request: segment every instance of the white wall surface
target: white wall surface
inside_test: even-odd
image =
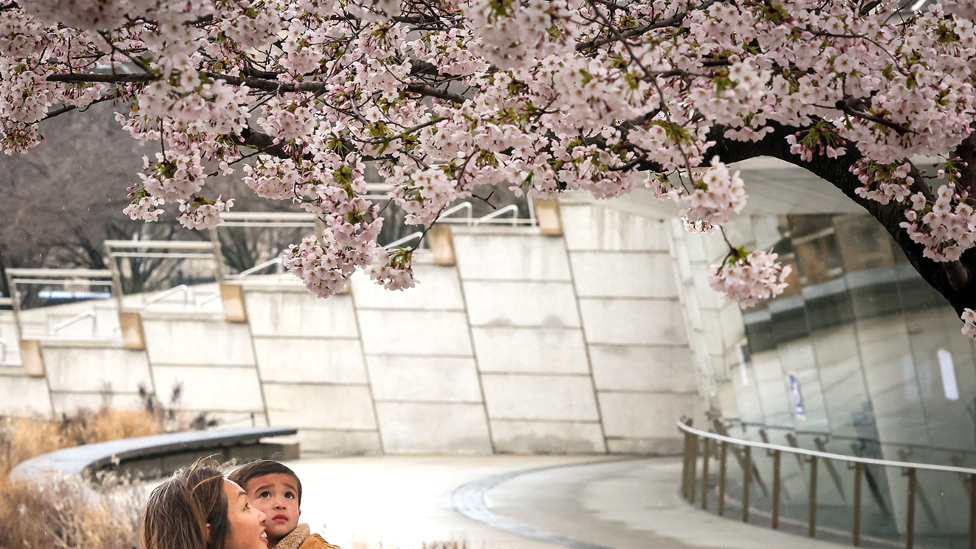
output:
[[[19,367],[0,367],[0,412],[60,413],[110,402],[114,406],[140,406],[139,387],[155,392],[165,402],[176,385],[181,387],[180,407],[185,414],[204,413],[231,426],[247,422],[297,427],[304,452],[325,455],[360,453],[667,453],[678,451],[681,442],[673,423],[683,416],[700,416],[694,345],[713,353],[702,333],[721,309],[715,302],[692,308],[688,319],[679,297],[705,280],[676,277],[676,262],[701,262],[706,251],[686,246],[672,254],[668,222],[591,205],[562,203],[563,236],[543,236],[537,228],[453,226],[456,266],[438,266],[423,252],[416,253],[417,288],[400,292],[385,291],[360,273],[352,278],[350,292],[322,300],[310,295],[299,284],[271,284],[256,276],[243,286],[248,322],[230,324],[220,314],[156,311],[142,315],[148,349],[132,352],[111,341],[42,340],[47,378],[27,378]],[[4,334],[10,332],[9,322],[0,324]]]

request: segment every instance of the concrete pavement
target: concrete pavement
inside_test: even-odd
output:
[[[615,459],[604,456],[466,456],[391,456],[301,460],[288,463],[303,480],[302,520],[345,549],[414,549],[437,542],[464,541],[469,549],[549,549],[560,546],[575,549],[695,549],[699,548],[758,549],[788,546],[792,549],[829,549],[843,546],[778,532],[706,514],[688,505],[677,495],[680,478],[680,458]]]

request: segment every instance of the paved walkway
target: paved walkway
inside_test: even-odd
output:
[[[439,549],[433,542],[466,542],[466,549],[550,549],[561,547],[576,549],[757,549],[789,547],[793,549],[833,549],[842,546],[773,531],[706,514],[685,503],[677,494],[681,463],[679,457],[630,460],[572,456],[483,456],[477,457],[385,456],[302,460],[289,463],[301,477],[304,487],[302,520],[345,549],[419,549],[426,543],[428,549]]]

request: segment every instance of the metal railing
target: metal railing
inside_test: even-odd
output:
[[[52,333],[56,334],[61,330],[77,323],[87,318],[96,318],[97,315],[93,309],[91,309],[71,317],[53,326]],[[92,331],[95,331],[94,325]]]
[[[976,469],[960,467],[878,459],[844,455],[761,442],[742,440],[693,428],[689,419],[687,423],[679,421],[676,425],[684,435],[684,457],[682,473],[682,496],[694,505],[699,493],[697,467],[699,453],[703,444],[702,460],[701,509],[707,509],[709,490],[709,468],[712,452],[717,450],[719,465],[717,507],[718,515],[724,515],[727,483],[727,462],[729,445],[741,447],[742,453],[740,462],[743,472],[742,503],[742,522],[749,522],[750,502],[750,487],[754,468],[751,449],[764,449],[772,460],[772,472],[773,476],[771,526],[775,529],[779,528],[781,489],[781,457],[783,453],[794,454],[809,465],[809,497],[808,536],[815,537],[817,525],[817,477],[819,460],[831,460],[845,462],[853,474],[852,542],[855,547],[861,544],[862,487],[866,465],[900,468],[907,481],[907,498],[905,530],[906,549],[913,549],[915,542],[915,508],[918,491],[918,470],[962,474],[970,495],[968,549],[976,549]]]
[[[74,315],[50,328],[45,328],[44,334],[29,333],[24,324],[24,311],[21,306],[21,293],[19,288],[23,286],[68,285],[81,285],[87,287],[105,287],[109,289],[113,288],[112,274],[111,270],[77,269],[30,269],[13,268],[5,270],[11,294],[17,298],[7,298],[12,308],[16,328],[21,339],[25,336],[57,336],[59,331],[88,317],[96,318],[94,310],[90,310]],[[94,324],[91,337],[96,337]],[[104,295],[111,296],[111,290]]]

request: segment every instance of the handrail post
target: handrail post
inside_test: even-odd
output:
[[[864,472],[864,464],[858,462],[853,464],[854,474],[853,499],[852,542],[854,546],[860,546],[861,522],[862,480]]]
[[[699,439],[697,435],[692,434],[692,442],[690,446],[688,486],[689,493],[688,498],[690,503],[694,504],[696,499],[697,477],[697,473],[696,473],[699,443]]]
[[[707,438],[703,438],[704,448],[703,456],[702,473],[701,503],[701,507],[703,510],[707,509],[707,497],[709,485],[709,479],[710,439],[706,437]]]
[[[976,474],[970,474],[968,480],[970,495],[969,524],[969,549],[976,549]]]
[[[773,458],[773,485],[772,502],[771,525],[772,529],[778,529],[780,512],[781,476],[781,452],[777,450],[767,452]]]
[[[688,432],[684,432],[684,449],[682,473],[682,497],[689,500],[689,487],[688,489],[689,481],[688,482],[689,475],[689,459],[691,450],[690,448],[692,441],[692,434]],[[690,426],[692,420],[687,420],[685,423]]]
[[[913,468],[909,468],[903,472],[903,475],[908,477],[907,494],[906,531],[906,549],[913,549],[914,545],[915,515],[915,504],[917,485],[917,471]]]
[[[809,537],[815,537],[817,512],[817,486],[818,456],[810,456],[807,460],[810,466],[809,498],[808,529],[808,533]]]
[[[725,506],[726,481],[727,477],[727,464],[728,442],[722,440],[720,450],[720,466],[719,475],[718,500],[718,516],[724,516]]]
[[[752,471],[751,446],[743,446],[743,479],[742,514],[742,522],[748,522],[749,518],[750,492],[750,486],[752,479]]]

